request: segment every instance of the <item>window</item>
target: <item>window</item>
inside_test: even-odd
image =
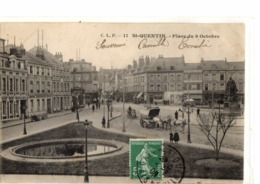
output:
[[[224,83],[220,83],[220,90],[225,90],[225,84]]]
[[[80,75],[76,75],[75,78],[76,81],[80,81]]]
[[[170,66],[171,71],[172,70],[175,70],[175,67],[174,66]]]
[[[214,82],[212,85],[212,90],[216,90],[216,84]]]
[[[168,89],[168,85],[166,84],[164,84],[164,91],[167,91]]]
[[[10,92],[13,92],[13,79],[10,78],[9,83],[9,88]]]
[[[39,75],[39,67],[37,67],[36,70],[36,74]]]
[[[37,81],[36,85],[37,93],[40,93],[40,81]]]
[[[41,100],[37,99],[37,111],[40,111],[40,101]]]
[[[50,74],[50,69],[48,67],[47,72],[48,77]]]
[[[21,67],[21,63],[19,61],[17,64],[17,68],[20,69]]]
[[[33,74],[33,66],[28,67],[30,68],[30,74]]]
[[[149,85],[150,91],[154,91],[154,85],[150,85],[150,87]]]
[[[53,82],[53,90],[55,93],[56,89],[56,84],[57,83]]]
[[[208,80],[208,74],[204,74],[204,79],[207,80]]]
[[[44,67],[42,67],[42,75],[44,75]]]
[[[45,89],[45,83],[46,82],[42,81],[42,93],[44,93]]]
[[[175,89],[175,85],[174,84],[170,84],[170,91],[174,91]]]
[[[42,109],[44,112],[45,108],[45,101],[46,100],[42,99]]]
[[[18,92],[20,90],[18,88],[19,84],[19,80],[17,79],[16,78],[15,87],[15,91]]]
[[[2,78],[2,88],[3,92],[6,92],[6,78]]]
[[[212,74],[212,80],[216,80],[216,74]]]
[[[21,82],[23,83],[21,83],[22,87],[21,85],[21,91],[25,92],[25,80],[23,78]]]
[[[204,84],[204,90],[207,91],[208,91],[208,84]]]
[[[159,66],[158,65],[157,70],[161,70],[161,67]]]
[[[181,74],[177,74],[177,81],[181,80]]]
[[[224,74],[220,74],[220,80],[222,80],[223,82],[224,78]]]
[[[201,90],[201,85],[199,84],[197,84],[197,90]]]
[[[34,108],[33,104],[33,100],[30,100],[31,111],[32,113]]]
[[[161,79],[161,75],[159,74],[157,74],[157,80],[160,81]]]
[[[158,83],[156,87],[157,89],[155,90],[160,91],[161,91],[161,85],[159,84]]]
[[[6,116],[7,115],[6,110],[6,106],[7,108],[6,103],[6,101],[3,101],[3,116]]]
[[[154,75],[150,75],[150,80],[153,81],[154,79]]]
[[[168,76],[167,75],[163,75],[163,81],[166,82],[168,81]]]
[[[182,88],[181,84],[177,84],[177,91],[181,91],[182,89]]]

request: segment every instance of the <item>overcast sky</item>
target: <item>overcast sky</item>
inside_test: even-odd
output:
[[[37,45],[37,33],[40,29],[40,45],[42,45],[42,36],[41,30],[43,29],[44,33],[43,38],[43,44],[45,48],[48,44],[48,50],[54,54],[61,51],[66,62],[71,58],[76,59],[76,50],[80,47],[80,57],[98,67],[109,68],[113,65],[113,68],[120,68],[124,67],[128,64],[132,64],[133,59],[138,59],[140,55],[158,57],[158,55],[164,55],[164,57],[181,57],[183,54],[186,62],[199,62],[202,57],[206,60],[222,60],[226,57],[228,61],[245,61],[245,55],[244,51],[245,47],[245,32],[243,24],[169,24],[164,23],[158,24],[128,24],[74,23],[0,23],[0,37],[8,40],[9,44],[14,42],[14,35],[16,39],[16,45],[23,44],[27,51]],[[155,45],[160,41],[160,37],[156,38],[148,38],[144,40],[140,37],[133,37],[133,33],[141,36],[145,34],[165,34],[166,38],[161,40],[162,45],[148,48],[137,48],[140,42],[142,47],[146,44]],[[104,45],[116,44],[122,47],[99,49],[95,48],[102,43],[106,39]],[[197,48],[182,48],[186,45],[201,45],[205,47]],[[178,37],[178,35],[190,35],[194,37],[183,40],[183,37]],[[128,34],[128,37],[124,37],[124,34]],[[207,35],[215,38],[207,38]],[[115,37],[110,37],[113,33]]]

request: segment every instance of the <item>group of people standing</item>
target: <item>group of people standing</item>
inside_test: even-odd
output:
[[[173,143],[178,143],[178,142],[180,139],[179,133],[178,133],[176,121],[178,120],[179,116],[179,112],[176,110],[174,114],[175,115],[174,128],[174,134],[171,130],[170,132],[169,135],[170,142]],[[182,112],[182,118],[183,120],[181,125],[182,129],[182,132],[184,132],[185,127],[187,123],[186,124],[186,119],[184,119],[184,110],[183,112],[180,108],[179,111]],[[197,108],[197,117],[200,116],[200,108]]]

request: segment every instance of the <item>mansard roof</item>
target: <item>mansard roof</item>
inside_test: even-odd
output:
[[[180,57],[171,57],[167,58],[163,57],[159,57],[155,59],[153,58],[149,67],[148,66],[148,71],[156,71],[160,70],[165,71],[169,71],[173,70],[177,71],[184,70],[185,66],[184,56]]]

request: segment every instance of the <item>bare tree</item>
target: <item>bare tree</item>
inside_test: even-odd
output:
[[[233,127],[235,123],[234,118],[233,116],[226,115],[222,113],[219,111],[218,113],[212,112],[208,114],[200,114],[202,115],[198,116],[197,121],[198,121],[200,130],[204,133],[210,143],[213,147],[215,152],[215,159],[217,160],[219,159],[219,155],[222,144],[225,137],[229,128]]]

